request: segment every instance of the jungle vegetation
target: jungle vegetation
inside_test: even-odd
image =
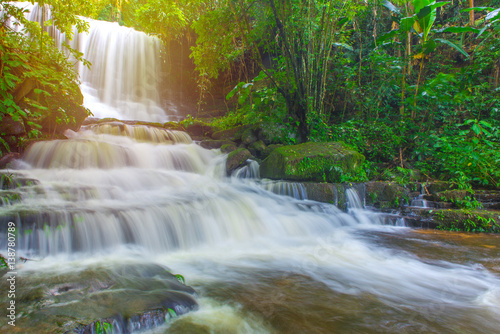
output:
[[[86,26],[76,17],[76,13],[99,19],[114,21],[160,37],[167,48],[173,41],[188,45],[194,70],[191,77],[197,84],[200,108],[216,86],[227,87],[228,109],[225,116],[211,119],[211,124],[221,128],[263,122],[273,123],[283,130],[283,142],[294,143],[309,141],[343,141],[366,156],[364,179],[387,179],[417,175],[423,178],[450,180],[464,187],[500,188],[500,1],[462,0],[445,1],[415,0],[340,1],[336,0],[204,0],[200,1],[174,0],[104,0],[78,1],[44,0],[58,15],[54,22],[61,30],[77,23],[83,30]],[[53,94],[49,89],[70,92],[76,79],[70,67],[38,25],[29,25],[31,40],[6,29],[2,21],[0,32],[2,116],[29,119],[36,133],[36,121],[46,112],[32,99],[29,103],[30,117],[24,114],[27,107],[20,108],[14,92],[24,77],[46,78],[38,94]],[[6,15],[18,17],[19,13],[11,8]]]

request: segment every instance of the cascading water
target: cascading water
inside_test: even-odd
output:
[[[0,207],[0,248],[6,249],[6,228],[8,221],[17,224],[18,255],[31,259],[18,268],[20,293],[27,297],[19,301],[19,308],[24,310],[17,323],[27,333],[53,333],[73,324],[72,319],[89,323],[106,317],[118,333],[158,326],[169,313],[158,313],[142,302],[154,300],[160,305],[167,305],[165,290],[173,285],[160,274],[165,266],[182,274],[200,296],[194,297],[187,292],[175,292],[177,303],[169,307],[177,316],[193,309],[194,298],[199,308],[161,327],[167,333],[183,333],[202,329],[206,332],[256,333],[403,332],[494,332],[498,327],[500,292],[498,237],[490,236],[466,247],[455,241],[448,243],[445,237],[419,234],[410,229],[382,225],[375,214],[364,211],[360,203],[351,204],[351,213],[340,212],[335,206],[274,194],[264,189],[259,179],[227,178],[224,174],[224,156],[191,143],[186,136],[154,128],[140,128],[138,136],[134,128],[93,126],[64,141],[39,142],[31,147],[24,160],[2,178],[2,196],[18,194]],[[113,315],[134,313],[137,308],[149,311],[126,321]],[[356,193],[352,188],[347,194],[352,203],[356,203]],[[443,256],[442,251],[451,247],[454,256]],[[481,253],[470,252],[471,247],[482,248]],[[490,260],[485,259],[484,251],[490,251]],[[0,321],[0,331],[9,326]]]
[[[92,64],[89,68],[80,63],[76,66],[80,76],[82,92],[84,96],[84,105],[91,110],[95,117],[100,118],[110,117],[125,120],[138,120],[156,122],[164,122],[178,119],[177,109],[170,99],[161,96],[158,87],[167,74],[160,58],[161,42],[156,38],[130,28],[124,27],[114,23],[83,18],[89,25],[88,33],[78,33],[75,28],[72,41],[67,40],[66,36],[52,26],[44,26],[45,30],[54,38],[56,46],[63,50],[65,41],[73,48],[82,53],[84,58]],[[41,23],[48,21],[51,17],[51,12],[48,6],[43,8],[28,2],[21,2],[14,5],[27,9],[26,17],[30,20]],[[11,25],[13,29],[20,30],[19,26]]]

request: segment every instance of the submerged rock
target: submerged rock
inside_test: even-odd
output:
[[[247,149],[243,148],[240,148],[234,151],[233,151],[228,155],[226,163],[226,171],[229,176],[236,168],[237,168],[241,166],[246,163],[246,161],[252,157],[252,154]]]
[[[309,142],[304,144],[284,146],[274,149],[268,157],[262,162],[260,171],[262,177],[273,179],[278,179],[321,182],[337,182],[341,181],[341,176],[345,174],[356,174],[364,161],[364,156],[340,142],[320,143]]]
[[[135,263],[123,264],[110,263],[105,265],[97,265],[61,271],[56,270],[48,272],[20,272],[16,284],[17,301],[16,306],[20,311],[15,327],[24,333],[94,333],[98,327],[110,326],[114,332],[127,333],[156,327],[167,321],[197,308],[194,289],[181,283],[177,277],[160,265]],[[0,298],[0,306],[6,307],[8,300],[6,295]],[[8,282],[1,281],[0,288],[6,292]],[[0,332],[7,327],[0,327]]]

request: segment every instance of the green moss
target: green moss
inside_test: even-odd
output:
[[[273,150],[269,156],[264,161],[261,166],[261,176],[273,179],[281,179],[305,181],[326,182],[342,182],[342,175],[347,174],[353,175],[359,171],[365,157],[340,142],[322,143],[316,143],[311,142],[303,144],[279,147]]]
[[[445,210],[431,210],[421,215],[431,217],[439,224],[437,228],[439,229],[455,231],[478,232],[500,233],[500,216],[498,212],[492,211],[457,209],[449,209]]]

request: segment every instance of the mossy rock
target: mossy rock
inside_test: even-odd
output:
[[[471,199],[472,195],[469,191],[465,190],[446,190],[448,191],[439,192],[435,193],[430,196],[425,196],[426,199],[429,199],[438,202],[440,201],[449,202],[465,201],[467,196]]]
[[[230,143],[232,144],[226,144],[221,146],[220,148],[222,153],[229,153],[234,151],[238,149],[238,146],[232,142]]]
[[[262,158],[266,158],[267,157],[276,149],[280,147],[281,147],[285,146],[281,144],[270,144],[272,145],[268,145],[264,151],[262,153]]]
[[[398,208],[406,204],[409,204],[411,196],[410,195],[410,190],[403,186],[399,184],[392,182],[368,182],[365,184],[366,198],[366,204],[372,206],[383,209],[387,209]]]
[[[212,134],[212,138],[218,140],[226,140],[239,141],[243,132],[251,127],[250,125],[241,125],[243,126],[239,126],[232,128],[215,132]]]
[[[241,135],[241,142],[245,145],[250,145],[258,140],[258,139],[253,129],[251,128],[244,130]]]
[[[286,138],[284,138],[284,129],[282,124],[276,123],[268,123],[262,122],[255,126],[255,131],[259,139],[263,141],[266,145],[283,143]]]
[[[245,164],[247,160],[251,158],[252,154],[247,149],[243,148],[240,148],[228,154],[226,165],[226,171],[228,175],[237,168]]]
[[[219,149],[223,146],[228,145],[236,146],[237,145],[233,142],[228,140],[218,140],[206,139],[202,141],[201,140],[200,146],[207,149]]]
[[[458,188],[458,187],[455,183],[444,181],[434,181],[430,182],[426,182],[425,187],[430,194],[432,194],[449,190],[454,190]]]
[[[250,145],[248,148],[251,153],[255,156],[262,158],[263,154],[267,147],[266,146],[264,142],[260,140],[258,140]]]
[[[443,209],[441,210],[430,210],[421,212],[421,217],[431,217],[438,225],[439,229],[459,231],[476,232],[483,232],[500,233],[500,213],[496,211],[475,210],[459,209]]]
[[[309,142],[304,144],[284,146],[275,149],[262,163],[260,167],[261,176],[270,179],[280,179],[296,181],[331,182],[340,182],[343,174],[354,174],[358,172],[364,160],[364,156],[340,142],[320,143]]]

